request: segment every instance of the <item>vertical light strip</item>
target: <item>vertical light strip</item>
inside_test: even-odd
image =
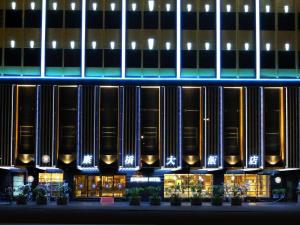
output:
[[[82,124],[81,117],[81,93],[82,87],[80,84],[77,88],[77,167],[80,166],[80,162],[82,161],[81,146],[81,141],[80,141],[82,137],[81,132],[81,122]]]
[[[285,95],[284,91],[284,87],[282,87],[279,89],[280,93],[280,140],[281,158],[284,163],[285,157],[285,127],[284,123],[285,123],[284,119],[285,115],[284,95]]]
[[[121,36],[121,55],[121,75],[122,79],[125,79],[126,71],[126,0],[122,0],[122,19]]]
[[[246,86],[245,88],[245,160],[244,158],[245,162],[245,168],[248,168],[248,90]]]
[[[181,0],[177,0],[176,3],[176,39],[176,78],[179,79],[180,79],[181,69]]]
[[[219,101],[220,99],[219,108],[220,106],[219,110],[220,116],[219,114],[220,122],[220,130],[219,128],[220,136],[220,162],[219,167],[222,168],[223,168],[224,165],[223,164],[224,153],[223,146],[223,91],[224,91],[223,87],[219,87],[220,94]]]
[[[179,111],[178,109],[179,116],[178,114],[179,118],[179,129],[178,131],[179,135],[178,140],[179,138],[179,162],[178,167],[181,168],[182,166],[182,87],[177,88],[179,89]]]
[[[141,135],[140,131],[141,121],[141,113],[140,109],[141,103],[140,99],[141,93],[141,88],[139,85],[137,88],[136,86],[136,91],[137,95],[136,100],[137,101],[136,105],[136,109],[137,117],[136,115],[137,120],[136,125],[136,136],[137,134],[136,141],[136,149],[135,156],[136,154],[135,166],[138,167],[140,166],[140,162],[141,146]]]
[[[286,157],[285,161],[286,161],[285,165],[287,165],[284,167],[289,168],[289,143],[288,134],[289,136],[288,129],[288,90],[286,86],[285,91],[285,126],[286,132],[285,141],[286,139],[285,143],[286,149],[285,148],[286,153]]]
[[[42,0],[42,17],[41,34],[41,60],[41,76],[42,78],[45,77],[45,57],[46,39],[46,26],[47,2],[46,0]]]
[[[261,155],[261,167],[263,170],[264,166],[264,91],[263,87],[260,87],[260,133]]]
[[[81,35],[81,77],[84,78],[85,76],[85,57],[86,39],[86,0],[82,0],[82,14],[81,12],[82,18]]]
[[[52,159],[51,163],[54,168],[54,158],[55,142],[55,120],[56,122],[55,117],[55,95],[56,91],[55,91],[56,89],[54,85],[52,88],[52,152],[51,159]]]
[[[96,130],[97,118],[97,86],[94,86],[93,90],[94,96],[94,105],[93,109],[94,123],[93,130],[94,134],[93,147],[93,166],[96,167],[98,163],[96,165],[96,157],[98,161],[99,157],[96,154],[96,142],[97,134]]]
[[[204,168],[208,167],[207,166],[207,87],[204,87]]]
[[[255,15],[256,25],[255,29],[256,45],[256,79],[260,79],[260,4],[260,0],[255,0]]]
[[[36,88],[36,109],[35,132],[35,160],[36,166],[40,166],[41,163],[39,159],[39,151],[41,150],[39,144],[39,129],[40,111],[40,90],[41,86],[39,85],[37,85]]]
[[[216,78],[219,79],[220,79],[221,75],[221,0],[216,0]]]
[[[11,156],[10,161],[11,161],[10,166],[14,166],[13,157],[13,150],[14,152],[13,146],[13,142],[14,138],[13,140],[14,132],[14,107],[15,103],[14,98],[14,93],[15,85],[12,85],[11,94],[11,98],[12,102],[11,107],[11,130],[10,134],[11,132],[10,138],[11,136],[10,145],[10,158]]]
[[[163,105],[164,109],[163,114],[163,142],[164,140],[163,145],[163,167],[165,167],[166,163],[165,164],[166,160],[165,162],[166,156],[166,139],[165,141],[166,133],[166,114],[165,116],[166,112],[166,90],[165,92],[166,87],[163,87]]]

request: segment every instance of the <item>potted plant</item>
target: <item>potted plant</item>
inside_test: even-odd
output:
[[[38,185],[33,191],[35,195],[36,199],[36,203],[39,205],[46,205],[47,203],[47,190],[45,186],[43,185]]]
[[[150,196],[149,198],[150,204],[151,205],[157,205],[155,206],[161,205],[161,200],[160,191],[161,191],[160,187],[155,187],[151,186],[149,187],[148,188],[148,192]]]
[[[230,192],[231,196],[230,200],[231,198],[231,205],[234,206],[240,206],[242,205],[242,201],[245,194],[247,190],[247,188],[245,186],[235,183],[232,186],[231,184]]]
[[[138,188],[137,187],[133,188],[127,189],[127,195],[129,198],[129,205],[133,205],[136,206],[140,205],[141,201],[141,196],[142,188]]]
[[[211,204],[214,206],[221,206],[223,203],[224,189],[223,185],[213,185],[212,190],[212,195]]]
[[[192,195],[191,200],[190,198],[191,204],[191,205],[195,206],[199,206],[202,205],[202,184],[203,183],[199,182],[197,184],[191,187],[191,190],[193,194]]]
[[[68,203],[69,198],[69,194],[70,188],[69,188],[67,183],[64,183],[58,186],[58,195],[56,201],[58,206],[59,205],[67,205]]]
[[[272,194],[274,199],[282,200],[285,199],[286,193],[286,189],[284,188],[277,188],[279,189],[274,189],[272,190]]]
[[[20,192],[16,198],[16,204],[19,205],[23,205],[27,204],[28,198],[31,191],[31,188],[29,184],[28,184],[21,186],[19,189]]]
[[[175,187],[169,189],[170,195],[170,202],[171,206],[180,206],[182,201],[180,196],[180,192],[183,191],[183,190],[179,184],[175,185]]]

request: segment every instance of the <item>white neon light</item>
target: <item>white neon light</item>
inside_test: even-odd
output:
[[[266,5],[265,9],[266,13],[270,13],[271,8],[270,5]]]
[[[216,78],[219,79],[220,79],[221,75],[221,0],[216,0]]]
[[[289,51],[290,49],[290,44],[289,43],[285,43],[284,47],[285,45],[285,51]]]
[[[10,42],[10,46],[11,48],[15,48],[16,43],[15,40],[11,40]]]
[[[182,1],[178,0],[176,2],[176,78],[179,79],[180,79],[181,75],[181,2]]]
[[[208,160],[207,165],[210,166],[216,166],[217,165],[217,161],[218,157],[217,155],[210,155],[208,158]]]
[[[154,9],[155,4],[154,0],[148,0],[148,5],[149,11],[153,11]]]
[[[249,5],[244,5],[244,12],[247,13],[249,12]]]
[[[261,143],[260,150],[261,158],[261,163],[260,167],[263,168],[264,168],[264,91],[263,87],[260,87],[260,139]]]
[[[205,49],[206,51],[210,50],[210,44],[211,43],[207,42],[205,44]]]
[[[35,2],[31,2],[30,5],[31,10],[35,10]]]
[[[97,42],[96,41],[92,41],[92,49],[96,49],[97,46]]]
[[[53,10],[57,10],[57,5],[58,7],[57,2],[53,2],[52,4],[52,8]]]
[[[168,157],[167,156],[166,166],[170,167],[174,167],[176,164],[176,157],[172,155]]]
[[[284,6],[284,11],[285,13],[289,13],[289,6],[287,5]]]
[[[152,50],[154,47],[154,38],[149,38],[148,41],[148,46],[149,50]]]
[[[54,39],[54,41],[52,41],[52,48],[55,49],[56,49],[57,45],[57,43]]]
[[[115,43],[116,42],[112,41],[110,43],[110,48],[111,50],[115,49]]]
[[[131,5],[132,11],[136,11],[137,7],[137,4],[136,3],[132,3]]]
[[[131,43],[131,49],[134,50],[136,49],[136,43],[137,42],[133,41]]]
[[[41,33],[41,77],[45,77],[45,58],[46,40],[46,22],[47,6],[47,2],[46,0],[42,0],[42,16]]]
[[[134,155],[127,155],[125,156],[124,165],[127,166],[133,166],[134,164]]]
[[[231,12],[231,5],[229,4],[226,5],[226,10],[227,12]]]
[[[114,2],[110,4],[111,11],[115,11],[116,5]]]
[[[249,165],[252,166],[257,166],[259,161],[259,156],[257,155],[253,155],[249,157]]]
[[[270,43],[266,43],[265,49],[266,47],[266,51],[270,51],[271,49],[271,44]]]
[[[245,52],[246,51],[248,51],[250,46],[248,42],[247,41],[244,45]]]
[[[170,50],[171,46],[171,43],[170,42],[166,42],[165,44],[166,48],[166,50]]]
[[[187,42],[187,46],[186,44],[187,48],[187,49],[189,52],[192,48],[192,43],[191,42]]]
[[[76,8],[76,4],[77,3],[73,2],[71,4],[71,9],[73,12]]]
[[[14,2],[11,2],[11,7],[14,11],[16,8],[16,2],[12,1]]]
[[[168,3],[166,5],[166,10],[168,13],[171,9],[171,5],[172,4]]]
[[[93,156],[91,155],[85,155],[81,164],[84,165],[91,165],[92,163]]]
[[[94,11],[98,10],[97,9],[97,5],[98,6],[96,2],[92,3],[93,12]]]
[[[260,79],[260,6],[260,0],[255,0],[255,19],[256,23],[255,32],[255,38],[256,42],[255,43],[256,47],[255,52],[256,50],[256,79]]]
[[[228,42],[226,45],[227,52],[228,50],[229,52],[232,48],[232,44]]]
[[[127,8],[126,3],[127,5],[126,0],[122,0],[122,19],[121,36],[121,78],[123,79],[125,78],[126,70],[126,12]]]
[[[149,183],[147,182],[155,183],[159,183],[161,182],[161,178],[159,177],[131,177],[130,179],[130,183]]]
[[[192,11],[192,4],[187,4],[186,7],[187,11],[190,12]]]
[[[82,12],[81,16],[82,16],[81,22],[82,20],[81,28],[82,26],[81,33],[81,77],[84,78],[85,76],[85,59],[86,41],[86,1],[88,0],[82,0]]]
[[[75,48],[75,41],[70,41],[70,48],[73,49]]]
[[[35,42],[32,40],[31,39],[29,43],[30,47],[30,48],[34,48]]]
[[[210,5],[209,4],[205,4],[205,12],[209,12],[210,10]]]

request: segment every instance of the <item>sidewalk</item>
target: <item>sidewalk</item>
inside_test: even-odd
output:
[[[91,224],[159,224],[202,225],[200,224],[209,225],[251,225],[255,224],[260,225],[299,225],[300,213],[300,206],[295,203],[272,203],[268,202],[262,203],[246,203],[242,206],[231,206],[227,203],[220,207],[213,206],[209,203],[204,203],[203,206],[191,206],[188,202],[179,207],[170,206],[169,203],[163,203],[162,206],[151,206],[147,203],[144,203],[140,206],[129,206],[127,202],[118,202],[113,205],[106,206],[102,206],[97,202],[71,202],[66,206],[57,206],[55,202],[51,202],[47,205],[43,206],[39,206],[32,202],[27,205],[8,205],[0,204],[0,223],[59,223],[63,224],[68,223]]]

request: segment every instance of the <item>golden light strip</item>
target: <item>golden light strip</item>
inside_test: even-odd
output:
[[[284,119],[285,115],[284,108],[284,89],[282,86],[280,89],[280,152],[282,161],[284,161],[285,157],[285,127],[285,123]]]

